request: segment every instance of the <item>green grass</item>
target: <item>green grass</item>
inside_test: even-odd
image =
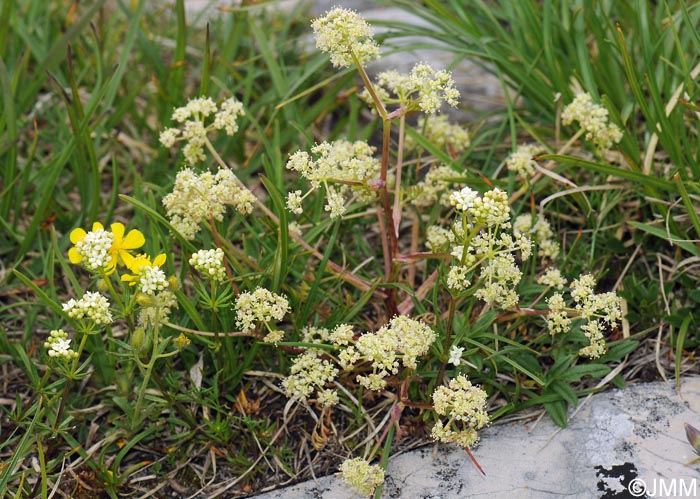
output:
[[[457,154],[428,140],[410,112],[382,122],[357,96],[363,85],[355,69],[332,69],[327,56],[309,48],[310,24],[303,6],[285,14],[251,5],[221,13],[208,27],[186,17],[183,0],[157,7],[146,1],[77,3],[4,1],[0,10],[0,259],[0,365],[7,377],[0,407],[0,497],[48,497],[55,486],[67,497],[167,496],[177,490],[207,494],[225,485],[232,497],[254,492],[262,486],[310,476],[298,454],[305,448],[317,474],[336,470],[339,456],[361,455],[369,445],[384,467],[394,442],[394,422],[416,429],[414,443],[425,440],[438,416],[430,408],[432,391],[463,373],[488,392],[492,421],[523,411],[545,411],[561,427],[580,397],[626,381],[659,376],[648,355],[659,335],[658,363],[669,377],[698,370],[691,353],[700,344],[695,309],[699,303],[700,171],[696,69],[700,63],[700,7],[685,2],[537,2],[391,1],[428,21],[426,25],[384,23],[394,29],[386,38],[421,34],[461,58],[475,59],[510,92],[503,109],[485,113],[469,124],[471,143]],[[450,226],[456,210],[436,204],[416,207],[400,197],[402,224],[395,242],[389,234],[390,217],[383,217],[384,197],[393,203],[400,128],[415,144],[402,151],[402,192],[410,197],[432,163],[451,166],[450,190],[469,185],[483,194],[495,185],[510,193],[512,215],[544,212],[562,249],[555,261],[520,260],[519,306],[505,311],[486,305],[473,293],[486,282],[473,272],[474,285],[462,292],[447,291],[450,258],[426,255],[425,235],[430,225]],[[414,370],[399,368],[382,394],[361,388],[355,376],[372,370],[369,362],[342,370],[336,382],[341,404],[329,412],[312,403],[290,403],[280,384],[309,344],[306,327],[352,326],[355,337],[376,331],[398,312],[426,322],[437,338]],[[240,214],[230,206],[221,220],[209,220],[193,241],[176,232],[162,205],[185,161],[179,147],[165,148],[158,141],[161,130],[176,125],[171,112],[198,96],[239,99],[245,109],[237,134],[210,133],[212,149],[197,173],[225,164],[259,198],[252,214]],[[165,323],[140,329],[137,315],[149,298],[117,278],[128,269],[104,277],[69,262],[70,234],[75,227],[89,230],[95,221],[141,230],[147,243],[137,252],[168,256],[162,270],[170,277],[177,303]],[[343,219],[330,219],[322,186],[304,200],[304,213],[295,216],[285,205],[287,194],[311,185],[285,167],[290,154],[323,141],[368,140],[388,164],[387,184],[372,181],[373,201],[354,199]],[[598,292],[615,292],[625,299],[626,317],[605,334],[608,351],[593,361],[577,355],[588,342],[578,322],[567,335],[549,336],[543,317],[551,290],[535,281],[547,265],[557,265],[570,280],[589,272],[595,275]],[[559,118],[579,90],[589,92],[624,132],[623,140],[609,152],[599,152]],[[241,294],[261,287],[288,297],[291,312],[269,326],[286,332],[277,347],[261,341],[266,329],[240,334],[233,305]],[[61,304],[95,290],[110,297],[115,323],[102,327],[69,317]],[[544,146],[537,162],[552,172],[525,183],[502,165],[513,149],[526,141]],[[223,249],[229,277],[216,286],[201,278],[188,261],[196,250],[217,247]],[[44,347],[49,331],[64,328],[83,355],[70,366],[57,364]],[[324,341],[318,356],[336,365],[342,348]],[[464,348],[461,365],[447,364],[451,345]],[[385,430],[366,440],[374,427],[383,420]]]
[[[673,260],[697,256],[700,167],[697,144],[697,116],[692,113],[696,101],[700,10],[696,4],[679,1],[653,3],[640,1],[602,2],[551,1],[495,2],[426,1],[425,6],[402,0],[394,2],[427,21],[427,26],[387,23],[397,30],[393,36],[420,35],[441,43],[437,47],[453,52],[456,60],[467,57],[478,62],[513,92],[507,102],[508,127],[499,129],[513,145],[529,138],[550,143],[555,136],[559,102],[568,104],[576,91],[574,85],[605,103],[613,121],[626,131],[620,146],[624,164],[610,164],[605,157],[582,157],[578,155],[545,155],[541,159],[556,161],[556,170],[579,185],[612,185],[611,195],[591,195],[588,206],[571,207],[563,197],[548,205],[547,210],[564,213],[581,210],[589,220],[588,228],[599,227],[623,244],[612,253],[614,260],[606,265],[622,269],[635,248],[642,248],[625,278],[623,292],[641,330],[663,321],[664,314],[636,307],[643,302],[641,288],[659,286],[658,255],[669,255]],[[680,318],[687,316],[697,298],[686,280],[697,281],[697,271],[672,271],[665,276],[663,286],[675,292],[669,320],[677,328]],[[598,257],[611,254],[607,245],[591,246],[588,268],[594,268]],[[538,200],[557,190],[547,178],[534,187]],[[493,171],[502,158],[489,156],[481,171]],[[435,46],[430,41],[410,46]]]

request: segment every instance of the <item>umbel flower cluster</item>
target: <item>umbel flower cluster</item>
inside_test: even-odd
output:
[[[547,327],[551,335],[565,333],[571,330],[574,324],[577,324],[588,340],[589,345],[579,350],[579,355],[597,359],[606,352],[606,345],[603,332],[610,328],[616,328],[622,319],[622,305],[621,298],[612,292],[596,294],[594,290],[596,283],[592,275],[584,274],[570,283],[569,294],[573,303],[573,307],[567,305],[563,292],[555,292],[547,299],[548,313],[546,319]],[[561,289],[566,285],[566,281],[554,270],[550,270],[538,281],[543,284]]]
[[[515,172],[518,176],[527,181],[531,179],[535,173],[538,165],[534,158],[538,154],[540,154],[544,150],[541,146],[534,144],[524,144],[517,147],[517,149],[506,159],[506,166],[509,171]]]
[[[325,387],[334,381],[338,374],[339,370],[330,360],[322,359],[319,351],[314,349],[306,352],[295,359],[288,376],[281,382],[286,394],[290,399],[307,400],[316,392],[316,403],[322,407],[330,407],[336,405],[339,400],[337,390]]]
[[[71,341],[68,337],[67,333],[62,329],[50,331],[49,336],[44,345],[50,358],[53,358],[67,362],[77,358],[79,352],[73,351],[70,345]]]
[[[220,248],[206,250],[200,250],[194,253],[188,262],[205,278],[215,282],[221,282],[225,280],[227,276],[224,264],[224,251]]]
[[[355,342],[339,353],[339,362],[343,369],[349,369],[360,364],[367,363],[371,368],[371,372],[367,374],[358,374],[356,379],[365,388],[376,391],[385,388],[387,376],[398,373],[400,365],[408,369],[417,369],[417,359],[425,355],[436,338],[435,332],[426,324],[421,321],[401,315],[393,318],[389,323],[373,333],[365,333]]]
[[[608,150],[622,139],[623,132],[616,124],[608,122],[608,110],[603,106],[593,103],[592,97],[587,93],[579,93],[571,103],[565,107],[561,115],[563,124],[568,125],[576,121],[585,133],[585,138],[593,143],[598,150]]]
[[[365,497],[369,495],[380,485],[384,482],[385,476],[384,469],[378,465],[372,465],[363,458],[353,458],[345,461],[341,464],[340,469],[341,475],[345,482],[359,494]]]
[[[329,343],[336,349],[340,349],[336,362],[343,370],[351,370],[356,367],[365,366],[372,371],[367,374],[358,374],[355,379],[365,388],[377,391],[385,387],[387,377],[398,373],[400,367],[415,370],[419,358],[427,354],[436,337],[435,332],[424,322],[401,315],[395,317],[388,323],[374,333],[368,332],[355,339],[352,327],[346,324],[340,324],[331,331],[325,328],[310,327],[303,330],[303,340],[307,343]],[[290,375],[282,383],[288,397],[307,401],[315,392],[317,404],[323,407],[329,407],[338,403],[338,395],[335,389],[327,387],[335,381],[339,371],[330,358],[323,358],[325,352],[318,348],[312,348],[294,360]]]
[[[556,259],[560,251],[560,244],[555,238],[550,224],[541,213],[536,216],[526,213],[518,216],[513,223],[513,231],[516,235],[525,234],[530,236],[537,247],[537,255],[543,259],[548,259],[552,260]]]
[[[282,383],[286,395],[290,398],[305,401],[310,400],[315,393],[315,402],[324,408],[336,405],[339,400],[337,391],[329,386],[334,383],[339,371],[331,359],[323,358],[324,350],[317,348],[309,348],[304,354],[294,359],[290,374]],[[302,330],[302,339],[304,343],[313,344],[332,344],[334,348],[339,349],[353,342],[354,334],[352,326],[345,324],[339,324],[332,330],[320,327],[307,327]]]
[[[211,220],[222,221],[228,205],[232,205],[242,214],[252,213],[255,196],[246,188],[241,186],[231,170],[221,168],[214,174],[207,172],[198,174],[189,168],[185,168],[177,174],[173,191],[164,197],[162,201],[171,225],[176,230],[187,240],[193,240],[201,228],[201,224]]]
[[[460,94],[455,87],[451,73],[445,70],[437,70],[425,63],[417,63],[408,74],[402,74],[395,70],[384,71],[378,74],[375,89],[377,96],[386,104],[394,104],[405,107],[407,111],[422,111],[429,114],[435,114],[444,103],[453,107],[457,107]],[[361,92],[360,97],[369,104],[373,105],[373,99],[367,88]],[[455,129],[450,129],[453,133]]]
[[[264,341],[270,343],[277,343],[283,339],[284,332],[273,328],[271,324],[275,322],[283,319],[285,314],[289,312],[290,308],[288,300],[283,296],[274,293],[264,288],[258,288],[251,292],[244,292],[239,295],[235,304],[235,308],[237,316],[236,323],[237,327],[243,332],[249,332],[253,331],[258,323],[262,323],[268,331],[267,335],[264,337]]]
[[[430,169],[425,175],[423,179],[410,189],[407,189],[413,196],[412,202],[415,206],[426,207],[439,203],[444,206],[450,206],[449,196],[448,194],[451,188],[460,187],[463,185],[456,182],[458,175],[456,171],[449,166],[445,165],[440,165]]]
[[[451,254],[455,258],[447,277],[447,285],[455,293],[470,291],[475,274],[478,280],[474,295],[489,305],[497,308],[508,309],[514,308],[518,304],[519,298],[516,289],[522,277],[522,273],[516,262],[516,254],[519,253],[522,260],[529,258],[532,251],[532,242],[524,233],[510,233],[511,226],[510,221],[511,216],[506,193],[497,187],[480,195],[469,187],[453,192],[449,198],[456,211],[456,218],[451,235],[434,229],[430,240],[431,249],[448,241],[451,245]]]
[[[333,66],[339,68],[348,67],[354,64],[362,64],[379,58],[379,48],[374,40],[371,27],[357,12],[337,7],[313,21],[312,26],[316,39],[316,45],[322,52],[329,53]]]
[[[476,444],[478,439],[477,431],[488,424],[489,418],[486,409],[487,393],[480,388],[473,385],[464,375],[460,375],[456,378],[449,381],[449,386],[439,386],[432,395],[435,412],[440,416],[445,416],[445,420],[439,419],[433,427],[431,436],[436,440],[448,443],[456,443],[462,447],[469,448]]]
[[[373,156],[374,148],[362,141],[350,142],[343,139],[330,143],[324,142],[313,147],[310,154],[304,151],[298,151],[291,155],[286,165],[287,169],[299,172],[309,182],[311,189],[302,196],[302,190],[290,192],[287,199],[287,207],[295,214],[303,213],[302,201],[313,191],[323,186],[326,196],[325,210],[330,213],[331,218],[341,217],[346,211],[348,203],[353,199],[364,201],[372,200],[374,195],[369,182],[380,175],[380,163]]]
[[[78,320],[84,320],[91,321],[97,325],[103,325],[110,324],[113,320],[108,299],[99,293],[87,291],[80,300],[71,299],[62,305],[63,311],[67,313],[69,317]]]
[[[219,107],[211,98],[205,97],[190,99],[185,106],[175,109],[171,117],[179,126],[166,129],[160,135],[160,143],[166,147],[171,147],[177,142],[182,141],[187,142],[182,151],[188,164],[194,165],[205,160],[206,156],[204,152],[207,142],[207,134],[214,130],[224,130],[227,135],[231,136],[235,134],[239,127],[237,121],[238,117],[245,115],[243,105],[233,97],[225,100]]]

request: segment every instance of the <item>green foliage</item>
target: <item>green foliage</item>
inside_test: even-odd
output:
[[[202,486],[210,462],[241,483],[241,494],[257,488],[272,473],[294,477],[307,465],[296,462],[301,448],[333,467],[337,456],[373,445],[371,453],[385,469],[399,422],[426,434],[437,420],[468,438],[470,430],[437,411],[433,393],[464,376],[486,391],[492,420],[535,407],[562,427],[580,397],[625,381],[620,368],[654,330],[674,360],[666,367],[679,378],[690,350],[697,348],[698,258],[700,179],[696,116],[700,7],[680,2],[546,0],[542,2],[391,1],[428,21],[419,25],[385,23],[396,30],[384,36],[427,35],[459,59],[474,58],[511,90],[504,107],[468,124],[469,143],[442,145],[432,135],[434,116],[419,125],[420,98],[408,92],[385,109],[374,93],[372,116],[357,86],[378,89],[362,67],[332,70],[327,55],[310,51],[308,20],[302,6],[282,15],[262,5],[225,10],[208,26],[187,18],[184,0],[157,7],[146,1],[73,3],[32,0],[3,2],[0,12],[0,254],[6,267],[0,282],[0,363],[11,367],[14,404],[0,405],[0,496],[46,497],[67,462],[90,485],[111,497],[132,493],[153,477],[162,488],[175,476]],[[158,140],[163,129],[183,126],[171,113],[196,97],[210,97],[217,107],[232,99],[244,106],[235,135],[209,129],[201,146],[206,159],[194,173],[231,171],[241,199],[251,192],[250,209],[232,209],[197,222],[199,232],[190,239],[163,204],[185,162],[179,147],[163,147]],[[337,172],[318,181],[286,167],[291,154],[341,140],[367,141],[377,148],[374,176],[348,179]],[[436,336],[409,368],[404,345],[377,392],[368,386],[381,355],[343,363],[364,337],[381,336],[398,316]],[[96,222],[138,230],[145,242],[125,249],[114,272],[74,265],[77,239]],[[487,253],[476,254],[480,236],[519,240],[506,222],[491,223],[473,209],[437,200],[468,186],[512,217],[545,215],[552,233],[544,237],[532,223],[523,232],[534,241],[532,258],[512,242],[492,242]],[[611,150],[600,150],[576,123],[562,125],[562,111],[580,91],[589,93],[625,135]],[[314,363],[337,366],[339,375],[299,402],[280,383],[306,354],[315,352]],[[290,306],[245,325],[239,301],[262,287]],[[113,321],[103,323],[70,314],[65,303],[97,291],[109,298]],[[526,178],[501,166],[520,143],[539,143],[537,174]],[[598,284],[587,291],[612,307],[614,292],[624,299],[625,318],[574,296],[572,281],[590,273]],[[190,259],[198,250],[215,248],[223,253],[222,279],[212,279]],[[142,287],[140,269],[162,270],[161,285],[173,294],[165,304]],[[489,287],[513,269],[502,265],[489,277],[482,269],[505,253],[520,276],[504,288]],[[46,339],[65,326],[76,358],[63,359]],[[443,163],[451,172],[427,203],[416,200],[429,189],[425,178]],[[451,242],[427,252],[426,237],[433,224],[449,230]],[[551,299],[556,292],[563,295],[567,332],[555,331]],[[558,266],[569,281],[565,288],[539,281],[548,266]],[[341,410],[322,405],[320,389],[335,390]],[[182,468],[200,458],[204,475],[191,479]],[[304,195],[301,212],[294,213],[287,197],[300,189]],[[336,217],[330,199],[334,192],[346,197],[342,215]],[[454,268],[462,266],[470,283],[455,287]],[[65,495],[80,493],[80,481],[63,482]],[[551,242],[562,246],[558,256],[541,254]],[[149,257],[142,268],[130,260],[142,252]],[[597,321],[605,334],[597,341],[590,328]],[[337,329],[347,328],[345,342],[332,339]],[[369,421],[376,432],[367,439],[362,427]],[[199,197],[209,201],[217,196],[213,188]],[[399,344],[409,333],[397,326]],[[39,474],[25,464],[36,458]]]

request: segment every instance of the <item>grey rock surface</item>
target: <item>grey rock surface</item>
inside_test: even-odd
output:
[[[700,497],[700,463],[686,465],[697,457],[686,440],[684,422],[700,428],[700,378],[685,378],[679,395],[672,381],[633,385],[623,390],[613,390],[596,395],[580,403],[578,410],[571,413],[569,426],[562,431],[546,418],[536,423],[511,423],[493,426],[481,432],[481,444],[473,453],[487,473],[484,477],[477,471],[463,450],[453,446],[429,446],[392,458],[389,463],[383,497],[395,499],[521,498],[626,499],[638,497],[653,498]],[[255,499],[354,499],[358,497],[334,475],[259,495]]]

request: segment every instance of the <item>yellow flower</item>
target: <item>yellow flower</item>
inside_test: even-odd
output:
[[[151,261],[149,255],[141,254],[135,257],[131,257],[130,263],[128,266],[132,274],[122,275],[121,280],[128,283],[133,286],[140,280],[142,272],[146,269],[150,269],[156,267],[161,267],[165,262],[167,258],[165,254],[160,254]]]
[[[123,262],[126,267],[131,268],[130,263],[135,259],[128,251],[142,247],[145,243],[145,237],[139,230],[135,229],[130,230],[124,238],[125,226],[120,223],[113,223],[110,227],[114,236],[114,241],[110,253],[114,255],[119,261]]]
[[[134,229],[124,236],[125,229],[123,224],[115,223],[110,226],[111,232],[106,231],[101,223],[95,221],[91,231],[87,232],[81,228],[74,229],[70,235],[70,240],[74,245],[68,252],[69,260],[74,264],[82,263],[88,270],[102,270],[108,274],[114,272],[117,264],[121,263],[129,267],[134,258],[128,251],[139,248],[145,244],[145,238],[141,232]]]

